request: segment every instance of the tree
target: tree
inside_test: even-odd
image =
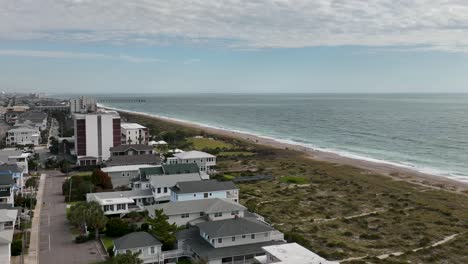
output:
[[[127,234],[132,231],[129,225],[126,221],[119,218],[112,218],[107,222],[106,227],[106,236],[111,237],[120,237]]]
[[[87,226],[92,227],[95,231],[95,237],[97,241],[99,238],[99,230],[101,230],[105,227],[108,220],[109,219],[105,216],[103,211],[101,207],[97,202],[94,201],[87,203],[87,205],[86,222]]]
[[[59,152],[59,146],[58,141],[55,137],[51,137],[50,139],[50,143],[49,150],[52,154],[58,154]]]
[[[142,260],[138,257],[139,253],[126,253],[124,254],[119,254],[113,257],[111,263],[112,264],[142,264],[143,262],[143,260]]]
[[[99,186],[104,189],[113,189],[113,187],[111,179],[108,174],[98,169],[96,170],[94,170],[91,176],[91,181],[95,186]]]
[[[19,256],[21,254],[22,250],[22,240],[14,240],[11,244],[11,256]]]
[[[25,183],[25,187],[31,189],[36,189],[38,186],[38,177],[33,176],[29,178],[28,178]]]
[[[163,249],[167,250],[168,249],[172,249],[176,242],[176,238],[175,234],[177,230],[177,226],[175,223],[171,224],[168,221],[168,216],[164,214],[162,209],[159,210],[155,210],[155,217],[146,220],[150,228],[149,231],[159,240],[163,243]]]
[[[85,202],[79,202],[71,206],[69,214],[67,216],[69,220],[73,225],[79,229],[81,235],[84,235],[86,232],[86,219],[87,203]]]

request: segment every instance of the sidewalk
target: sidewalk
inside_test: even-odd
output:
[[[34,216],[32,220],[31,230],[30,237],[30,242],[28,254],[25,258],[25,264],[38,264],[39,242],[39,235],[40,229],[39,231],[41,212],[43,201],[43,196],[44,188],[45,184],[46,174],[42,173],[40,179],[38,190],[36,197],[37,202],[34,211]]]

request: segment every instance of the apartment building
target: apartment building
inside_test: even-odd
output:
[[[149,132],[148,128],[139,124],[135,123],[121,123],[122,144],[143,144],[147,145],[149,140]]]

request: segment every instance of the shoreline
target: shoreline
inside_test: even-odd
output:
[[[288,143],[279,141],[272,138],[259,136],[244,132],[226,130],[228,129],[217,128],[192,122],[165,117],[152,114],[122,109],[101,105],[99,105],[100,108],[122,112],[127,114],[138,115],[153,119],[200,130],[203,130],[210,134],[212,134],[235,138],[247,141],[255,144],[262,145],[278,149],[287,149],[297,151],[303,153],[305,157],[313,160],[339,164],[340,165],[347,165],[359,168],[369,173],[381,174],[379,175],[390,177],[396,180],[400,180],[436,189],[440,189],[457,192],[468,191],[468,182],[458,181],[449,177],[440,175],[435,175],[418,171],[409,167],[400,166],[389,163],[360,159],[344,156],[330,152],[318,150],[296,144]]]

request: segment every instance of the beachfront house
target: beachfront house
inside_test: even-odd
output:
[[[137,165],[157,165],[161,164],[161,159],[159,155],[153,154],[153,148],[150,146],[142,144],[131,144],[127,145],[121,145],[110,148],[110,158],[105,162],[106,166],[114,166]]]
[[[141,168],[139,171],[139,178],[133,181],[133,188],[150,188],[153,194],[154,199],[156,203],[169,202],[170,200],[170,188],[173,187],[178,183],[189,181],[194,182],[202,180],[197,164],[163,164],[163,165],[150,168]]]
[[[22,126],[16,126],[12,128],[7,131],[6,141],[6,145],[9,146],[20,146],[31,145],[38,146],[40,142],[40,133],[39,129],[26,125]]]
[[[9,174],[0,174],[0,204],[9,204],[14,205],[14,194],[13,187],[15,182],[11,175]]]
[[[216,156],[203,152],[193,150],[195,151],[189,151],[178,153],[173,154],[173,157],[167,158],[167,164],[185,164],[194,163],[198,165],[201,175],[205,177],[209,174],[214,173],[214,167],[216,164]]]
[[[86,196],[87,202],[96,201],[102,208],[105,215],[118,215],[122,216],[132,211],[141,212],[146,210],[145,207],[153,203],[153,196],[150,189],[146,190],[141,190],[123,191],[111,192],[89,193]]]
[[[288,243],[276,245],[266,246],[262,248],[266,255],[255,257],[257,263],[262,264],[287,264],[291,263],[298,264],[337,264],[340,262],[334,261],[329,261],[309,250],[296,243]]]
[[[149,132],[148,128],[139,124],[135,123],[122,123],[121,126],[121,130],[122,138],[121,136],[122,144],[143,144],[147,145],[149,140]]]
[[[114,246],[113,250],[115,255],[130,253],[139,253],[138,257],[145,263],[160,263],[162,256],[162,243],[149,233],[145,232],[133,232],[114,240]]]
[[[239,190],[236,185],[231,181],[205,180],[204,181],[186,182],[179,182],[174,186],[170,188],[171,194],[171,202],[194,200],[202,199],[215,198],[231,199],[234,202],[239,202]]]
[[[120,186],[124,186],[131,187],[131,181],[136,178],[138,177],[140,168],[148,168],[155,167],[155,165],[151,165],[144,164],[140,165],[127,165],[117,166],[105,167],[101,169],[104,172],[108,174],[112,181],[114,187]]]
[[[227,219],[231,219],[237,217],[244,217],[244,212],[248,209],[238,203],[236,203],[229,199],[212,198],[210,199],[195,200],[176,202],[172,202],[154,205],[147,207],[148,214],[151,218],[155,217],[155,210],[163,210],[163,212],[168,218],[169,223],[174,223],[178,226],[184,226],[188,224],[195,225],[193,224],[209,221],[214,221]]]

